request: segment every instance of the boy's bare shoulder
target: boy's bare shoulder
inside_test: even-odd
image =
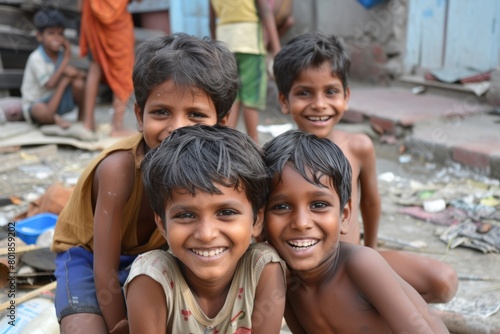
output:
[[[344,259],[344,266],[348,274],[351,278],[356,277],[362,279],[366,274],[371,272],[372,268],[378,267],[380,263],[385,261],[379,253],[375,250],[371,248],[360,245],[345,242],[341,242],[341,246],[343,254],[342,256]]]
[[[348,151],[355,154],[363,154],[374,150],[373,142],[366,134],[362,133],[355,133],[343,131],[338,130],[334,132],[330,139],[340,147],[344,151]]]
[[[135,173],[136,163],[134,156],[131,150],[118,150],[113,152],[112,152],[101,160],[96,170],[95,177],[100,178],[112,178],[110,179],[130,178]]]

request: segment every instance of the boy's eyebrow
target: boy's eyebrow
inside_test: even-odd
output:
[[[197,208],[198,206],[195,204],[191,205],[179,204],[174,204],[170,206],[169,210],[182,211],[192,210]],[[240,201],[236,200],[228,200],[220,203],[216,203],[218,208],[233,207],[241,207],[242,205]],[[215,197],[218,194],[214,194]]]
[[[333,190],[328,187],[323,188],[317,187],[319,189],[306,193],[310,196],[332,196],[329,192]],[[272,191],[271,190],[271,194],[269,197],[269,201],[276,201],[285,200],[289,197],[286,195],[281,193],[274,195],[272,195]]]
[[[269,196],[268,202],[269,201],[277,201],[284,200],[288,197],[285,195],[280,193],[275,195],[272,194],[272,190],[271,193]]]

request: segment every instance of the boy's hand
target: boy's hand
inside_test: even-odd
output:
[[[67,65],[64,70],[64,75],[70,78],[76,78],[79,74],[79,70],[73,66],[71,65]]]
[[[63,45],[64,49],[64,57],[69,59],[71,56],[71,44],[68,39],[64,39]]]

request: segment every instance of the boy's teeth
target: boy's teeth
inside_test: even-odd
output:
[[[308,119],[312,121],[325,121],[329,119],[329,116],[309,116]]]
[[[215,249],[208,250],[204,250],[192,249],[192,250],[195,254],[206,257],[212,257],[221,253],[226,249],[224,248],[217,248]]]
[[[315,240],[301,240],[297,241],[289,241],[289,244],[294,247],[309,247],[316,244],[319,241]]]

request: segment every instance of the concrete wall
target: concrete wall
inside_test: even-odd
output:
[[[389,0],[381,4],[368,9],[355,0],[294,0],[294,12],[295,24],[283,38],[284,43],[293,37],[307,32],[320,31],[329,34],[334,34],[342,37],[351,52],[352,60],[351,77],[356,80],[380,83],[386,82],[402,73],[403,65],[403,54],[405,49],[407,5],[407,0]]]

